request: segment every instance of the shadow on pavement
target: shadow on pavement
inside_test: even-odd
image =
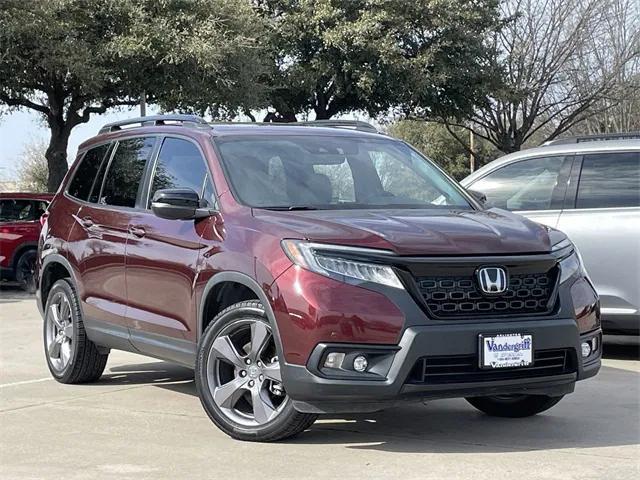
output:
[[[633,445],[640,441],[639,376],[637,372],[605,366],[597,378],[578,384],[576,393],[568,396],[550,411],[534,417],[522,419],[491,418],[477,411],[462,399],[436,401],[427,403],[406,403],[385,411],[369,414],[324,416],[306,432],[286,442],[297,444],[347,444],[349,448],[409,453],[443,453],[528,451],[548,449],[565,449]],[[197,396],[192,370],[164,362],[154,362],[112,367],[102,378],[98,384],[113,385],[149,384],[183,394]],[[616,347],[609,353],[617,358],[627,357],[628,351]]]
[[[35,295],[30,294],[24,291],[18,284],[10,282],[0,282],[0,304],[5,303],[9,303],[17,301],[27,300],[31,299],[35,301]]]
[[[637,337],[631,337],[621,340],[619,340],[615,343],[608,342],[606,335],[603,344],[603,358],[623,360],[640,360],[640,345]]]

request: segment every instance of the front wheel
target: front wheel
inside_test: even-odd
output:
[[[242,440],[266,442],[279,440],[293,436],[308,428],[316,419],[316,415],[297,412],[286,392],[281,378],[280,365],[272,329],[266,317],[262,304],[257,301],[246,301],[235,304],[218,314],[204,332],[199,345],[196,363],[196,384],[203,407],[210,418],[219,428],[233,438]]]
[[[483,397],[471,397],[466,399],[469,403],[479,410],[491,416],[513,418],[519,418],[531,416],[540,413],[549,409],[558,403],[564,396],[559,396],[555,397],[540,395],[526,395],[506,395]]]

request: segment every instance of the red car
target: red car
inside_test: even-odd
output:
[[[32,292],[35,290],[34,271],[37,253],[37,243],[41,228],[40,220],[53,196],[52,194],[30,193],[0,193],[0,279],[19,282],[28,290]]]
[[[314,122],[310,125],[210,124],[195,116],[157,116],[105,125],[98,136],[80,145],[78,159],[51,204],[39,241],[39,306],[43,315],[44,354],[53,378],[63,383],[95,382],[102,375],[110,349],[127,350],[193,367],[203,408],[217,426],[236,439],[268,441],[289,437],[304,430],[322,413],[367,412],[392,407],[398,401],[462,396],[478,409],[492,416],[523,417],[546,411],[574,390],[575,382],[594,376],[600,368],[601,336],[598,299],[574,246],[564,234],[504,210],[488,209],[410,146],[359,123]]]

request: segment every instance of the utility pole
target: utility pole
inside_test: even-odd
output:
[[[146,114],[146,92],[142,91],[140,99],[140,116],[145,118]]]
[[[470,158],[470,173],[473,173],[475,170],[475,165],[476,161],[475,154],[475,138],[474,131],[470,129],[470,151],[471,149]]]

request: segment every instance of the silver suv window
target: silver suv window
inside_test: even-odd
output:
[[[562,208],[566,186],[566,180],[573,156],[551,156],[549,157],[538,157],[524,160],[509,164],[490,173],[469,186],[474,190],[484,193],[490,206],[511,210],[545,210]]]
[[[607,153],[584,155],[583,160],[576,203],[576,208],[600,208],[633,207],[640,206],[640,155],[636,152],[628,152],[626,153]]]

